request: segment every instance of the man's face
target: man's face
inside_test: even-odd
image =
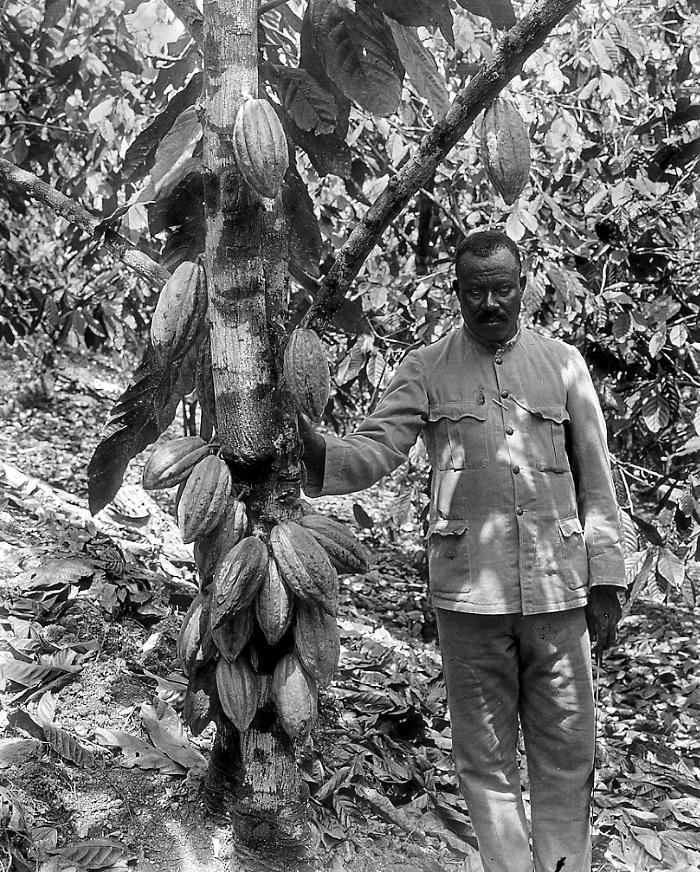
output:
[[[526,277],[520,275],[520,270],[514,255],[505,247],[485,257],[478,257],[469,253],[462,255],[456,266],[456,281],[455,286],[465,323],[472,333],[485,342],[503,343],[515,336]]]

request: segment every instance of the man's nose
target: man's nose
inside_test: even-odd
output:
[[[487,291],[483,301],[483,306],[487,309],[492,309],[497,308],[497,303],[495,295],[492,290]]]

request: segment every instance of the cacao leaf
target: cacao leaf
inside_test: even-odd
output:
[[[144,702],[141,707],[141,723],[155,746],[172,760],[187,769],[195,767],[201,768],[206,765],[206,759],[187,739],[182,722],[173,708],[167,702],[155,696],[152,704]]]
[[[292,263],[309,275],[317,278],[320,274],[319,265],[322,247],[322,237],[314,211],[313,203],[304,182],[295,167],[290,166],[282,187],[282,200],[290,232],[289,243],[289,252]]]
[[[81,744],[78,739],[65,730],[53,723],[43,723],[43,731],[47,742],[59,755],[85,768],[95,768],[95,757],[93,752]]]
[[[103,429],[100,440],[88,464],[88,491],[90,512],[94,515],[111,501],[121,486],[128,462],[148,445],[155,441],[173,420],[180,397],[175,389],[184,361],[174,361],[164,368],[158,359],[150,342],[129,385],[110,412],[109,418]]]
[[[421,97],[425,99],[435,120],[441,118],[448,110],[450,102],[444,78],[439,71],[433,55],[419,38],[414,29],[395,22],[389,22],[400,58],[412,83]]]
[[[511,27],[516,23],[515,15],[510,0],[457,0],[460,6],[475,15],[488,18],[497,29],[506,29]]]
[[[656,433],[664,429],[667,425],[669,421],[669,408],[667,400],[663,395],[659,393],[651,396],[645,405],[642,407],[641,414],[642,419],[651,433]]]
[[[352,508],[354,517],[357,523],[360,528],[372,530],[374,527],[374,522],[373,520],[359,503],[354,503]]]
[[[404,72],[392,34],[381,13],[373,6],[356,4],[354,12],[339,0],[310,0],[306,13],[312,26],[315,46],[327,74],[346,96],[366,109],[379,115],[391,115],[399,107]]]
[[[164,774],[175,775],[185,775],[185,768],[151,745],[137,737],[122,731],[111,730],[104,728],[95,728],[95,740],[104,746],[117,747],[122,751],[123,755],[119,762],[126,768],[155,769]]]
[[[376,0],[376,5],[386,16],[397,21],[400,25],[412,27],[424,26],[429,27],[439,26],[446,40],[454,47],[453,22],[448,0]]]
[[[164,109],[154,119],[136,138],[126,151],[122,171],[125,181],[134,178],[141,178],[146,174],[150,172],[154,164],[158,147],[177,119],[185,109],[193,105],[202,91],[203,73],[196,73],[184,88],[175,94]]]
[[[656,527],[648,522],[631,513],[628,513],[644,536],[652,545],[663,546],[665,542],[665,539]]]
[[[326,90],[322,86],[307,70],[301,68],[295,69],[276,65],[275,70],[278,74],[278,93],[285,111],[300,129],[321,134],[329,134],[335,131],[337,121],[338,109],[334,96]]]
[[[673,587],[677,590],[681,590],[685,576],[685,566],[683,561],[676,555],[667,548],[662,548],[659,554],[659,558],[657,568],[658,573]]]
[[[76,843],[69,844],[59,848],[46,849],[47,854],[58,856],[67,861],[72,865],[89,870],[96,870],[110,867],[123,860],[128,856],[128,848],[119,841],[107,839],[94,839]]]

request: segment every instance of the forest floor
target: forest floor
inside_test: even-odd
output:
[[[87,508],[86,468],[102,424],[125,383],[115,360],[61,358],[48,400],[37,387],[29,361],[5,354],[0,363],[4,397],[0,448],[0,871],[125,870],[228,872],[236,864],[226,829],[211,823],[202,810],[201,789],[213,728],[192,739],[179,721],[184,685],[174,649],[180,621],[197,588],[191,550],[181,544],[171,518],[172,494],[145,495],[138,484],[145,454],[132,462],[120,499],[91,520]],[[370,518],[359,532],[373,556],[370,573],[341,579],[341,663],[333,683],[322,696],[322,717],[300,761],[311,793],[310,810],[319,838],[320,872],[467,872],[480,869],[472,832],[452,771],[444,688],[433,624],[420,571],[420,536],[416,525],[391,523],[398,488],[391,482],[358,495],[315,501],[319,510],[353,523],[353,503],[358,502]],[[594,870],[700,872],[700,682],[697,671],[700,611],[639,601],[620,626],[618,646],[607,655],[599,680],[598,765],[594,812]],[[523,766],[523,796],[528,801],[527,775]]]

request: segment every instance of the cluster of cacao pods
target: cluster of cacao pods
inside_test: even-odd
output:
[[[202,587],[183,620],[176,649],[189,681],[184,716],[194,733],[201,731],[216,713],[216,705],[240,732],[248,729],[258,709],[272,697],[282,729],[294,740],[307,735],[316,720],[318,688],[329,685],[338,663],[340,643],[336,619],[338,604],[338,572],[367,572],[368,564],[364,548],[344,524],[315,513],[306,514],[297,521],[284,521],[273,526],[269,533],[251,532],[245,504],[232,494],[232,479],[227,465],[200,437],[180,437],[156,447],[144,468],[143,485],[150,489],[179,485],[177,505],[178,523],[184,542],[192,542]],[[269,647],[280,646],[280,655],[271,677],[257,673],[258,656],[253,637],[257,627]]]
[[[507,204],[512,205],[519,197],[528,181],[530,169],[530,146],[528,130],[515,105],[507,98],[497,97],[485,112],[481,127],[480,157],[486,168],[488,178]]]

